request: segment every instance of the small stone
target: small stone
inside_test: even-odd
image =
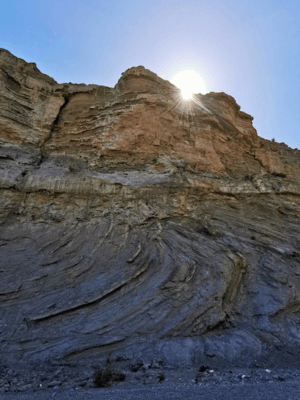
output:
[[[48,386],[48,387],[52,387],[59,386],[61,384],[60,381],[53,381],[49,383]]]
[[[22,385],[20,389],[23,390],[28,390],[32,388],[32,385],[30,384],[25,384],[27,385]]]

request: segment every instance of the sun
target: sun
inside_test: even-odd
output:
[[[192,70],[185,70],[178,73],[172,78],[171,82],[181,90],[181,94],[184,100],[188,100],[192,99],[194,93],[200,93],[205,94],[207,91],[205,82],[203,78],[196,72]]]

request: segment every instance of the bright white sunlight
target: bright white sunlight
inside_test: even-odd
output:
[[[207,90],[206,89],[206,85],[204,79],[196,72],[192,70],[184,70],[175,75],[172,79],[171,82],[181,90],[181,94],[184,100],[188,100],[191,99],[194,93],[200,93],[205,94]]]

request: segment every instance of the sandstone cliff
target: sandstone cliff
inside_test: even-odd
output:
[[[55,359],[71,362],[90,362],[111,356],[123,360],[161,361],[169,366],[193,366],[209,360],[210,364],[248,364],[267,357],[270,362],[298,362],[300,338],[300,151],[259,137],[252,125],[252,117],[243,112],[232,97],[224,93],[197,94],[192,102],[183,102],[176,87],[143,67],[133,67],[124,72],[115,87],[78,84],[59,84],[39,71],[35,65],[17,58],[4,49],[0,49],[0,239],[1,362],[8,364],[33,363]]]

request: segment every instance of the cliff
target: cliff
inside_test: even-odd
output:
[[[1,357],[5,365],[31,364],[61,360],[68,363],[92,363],[109,357],[130,362],[138,360],[150,363],[157,359],[171,368],[196,366],[208,362],[212,365],[250,365],[257,360],[268,360],[269,364],[299,362],[300,327],[300,151],[259,137],[252,125],[252,117],[243,112],[232,97],[224,93],[196,94],[193,101],[183,102],[176,87],[141,66],[128,69],[113,88],[98,85],[60,84],[37,69],[36,65],[17,58],[6,50],[0,49],[0,244]]]

